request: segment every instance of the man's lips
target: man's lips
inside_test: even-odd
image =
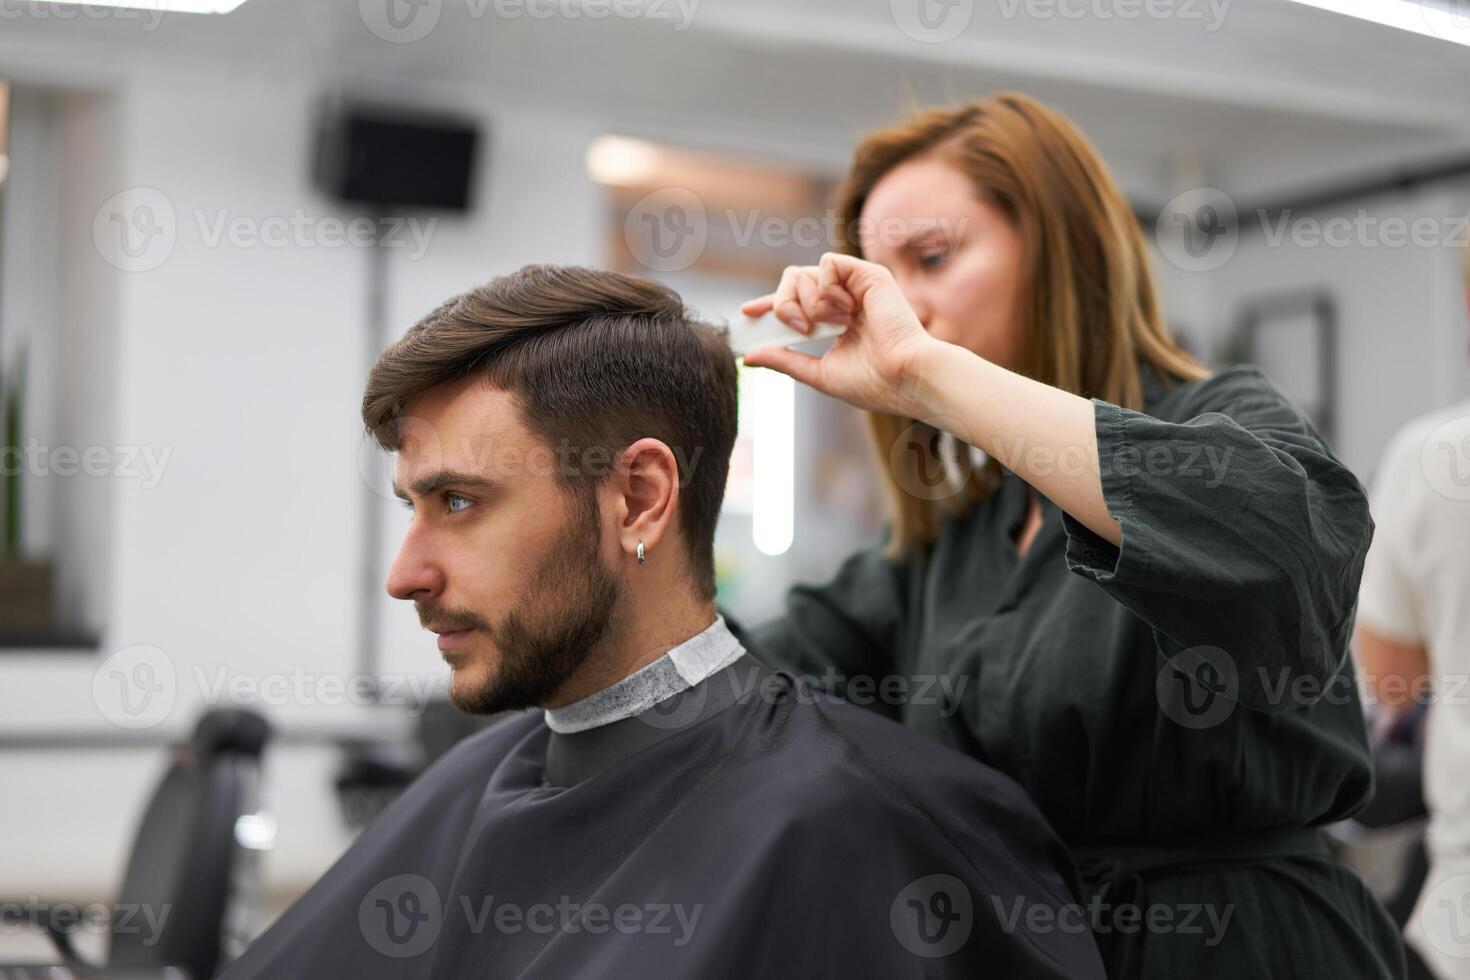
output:
[[[438,634],[438,649],[442,652],[453,649],[464,642],[473,631],[472,629],[444,630],[438,628],[431,630]]]

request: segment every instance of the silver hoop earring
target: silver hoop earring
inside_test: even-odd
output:
[[[646,563],[645,549],[642,541],[640,540],[637,545],[636,554],[637,561],[640,565]]]

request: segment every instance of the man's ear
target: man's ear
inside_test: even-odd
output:
[[[678,507],[680,481],[676,457],[663,441],[649,437],[634,442],[619,454],[611,479],[619,498],[619,524],[617,530],[620,548],[628,555],[636,557],[640,541],[649,561],[660,544],[672,539],[666,538],[673,526]]]

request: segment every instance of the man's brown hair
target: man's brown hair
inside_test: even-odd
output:
[[[737,427],[737,378],[734,358],[721,331],[690,316],[677,292],[651,280],[581,267],[530,265],[446,301],[383,352],[369,374],[362,405],[363,424],[383,448],[395,452],[400,446],[399,420],[409,400],[437,385],[474,375],[515,396],[523,423],[565,461],[571,449],[571,466],[557,465],[557,480],[579,506],[588,506],[611,465],[584,467],[585,451],[595,448],[607,463],[638,438],[656,437],[675,451],[680,489],[678,517],[696,590],[706,600],[714,598],[713,540]]]

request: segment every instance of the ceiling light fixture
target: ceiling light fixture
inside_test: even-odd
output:
[[[1465,45],[1470,45],[1470,5],[1463,0],[1292,0],[1296,3],[1353,17],[1381,25]]]

